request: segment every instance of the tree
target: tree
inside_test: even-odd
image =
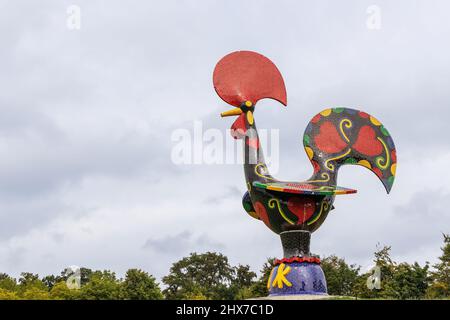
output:
[[[381,290],[374,289],[370,291],[367,287],[367,280],[370,275],[369,273],[364,274],[359,277],[355,283],[354,288],[354,292],[358,297],[367,298],[396,299],[418,299],[423,298],[428,286],[429,281],[428,272],[429,267],[427,263],[423,268],[416,261],[414,264],[402,263],[398,264],[391,259],[390,254],[391,246],[385,246],[374,253],[375,257],[374,261],[381,272]]]
[[[254,283],[254,278],[256,278],[256,273],[251,270],[249,265],[240,265],[240,264],[236,267],[234,267],[234,271],[233,278],[229,289],[231,296],[232,294],[232,299],[242,299],[249,298],[253,296],[252,292],[251,287]]]
[[[228,258],[219,253],[208,252],[203,254],[191,253],[189,257],[186,257],[174,263],[170,269],[170,273],[161,280],[168,286],[163,292],[167,299],[188,299],[193,292],[198,296],[203,296],[209,299],[232,299],[232,294],[230,294],[229,287],[233,279],[234,271],[228,262]]]
[[[252,297],[264,297],[268,295],[269,294],[268,290],[267,285],[271,271],[272,271],[275,258],[268,258],[266,262],[263,265],[261,271],[260,269],[260,274],[261,274],[257,281],[251,286]],[[245,295],[245,292],[240,293]],[[249,298],[251,297],[247,297],[244,295],[245,298]]]
[[[444,245],[441,249],[443,254],[439,258],[440,262],[434,265],[433,266],[434,270],[431,274],[432,283],[427,291],[427,296],[430,298],[445,298],[450,297],[450,235],[446,234],[443,234],[444,240]]]
[[[429,267],[428,264],[422,267],[416,262],[411,265],[407,263],[402,263],[397,266],[396,267],[391,280],[390,290],[387,295],[396,299],[419,299],[423,298],[427,289],[429,281],[428,272]]]
[[[376,298],[393,298],[395,295],[395,290],[392,286],[392,281],[396,268],[396,262],[392,260],[391,255],[390,257],[391,246],[384,246],[374,253],[375,258],[374,261],[377,267],[379,267],[381,272],[381,290],[376,289],[372,290],[372,296]]]
[[[37,293],[43,291],[41,292],[47,291],[47,288],[45,284],[39,279],[39,275],[27,272],[23,272],[22,274],[21,272],[21,276],[19,279],[19,284],[18,289],[19,295],[24,295],[24,293],[28,290],[32,289],[28,295],[35,294],[39,294]]]
[[[253,283],[253,279],[257,276],[255,272],[251,271],[249,265],[239,265],[233,269],[235,269],[235,276],[233,280],[233,283],[239,287],[250,287]]]
[[[80,299],[91,300],[112,300],[120,298],[120,284],[116,278],[115,273],[106,270],[104,271],[96,271],[91,273],[89,282],[82,286],[80,290]]]
[[[0,273],[0,289],[4,289],[12,292],[15,291],[17,286],[16,279],[15,279],[4,273]]]
[[[243,287],[239,289],[235,295],[234,299],[237,300],[243,300],[253,298],[258,296],[253,292],[252,287]]]
[[[60,281],[56,283],[52,286],[52,287],[49,294],[51,299],[58,300],[76,300],[80,298],[80,290],[78,289],[69,289],[65,281]]]
[[[48,291],[45,289],[40,288],[36,286],[37,287],[30,287],[26,289],[22,295],[22,298],[25,300],[48,300],[50,297]]]
[[[0,288],[0,300],[18,300],[19,298],[16,292],[12,291],[2,288]]]
[[[392,282],[392,278],[395,271],[396,263],[391,259],[390,254],[391,246],[384,246],[380,249],[374,252],[374,262],[376,267],[380,268],[381,276],[381,290],[375,289],[370,290],[367,286],[367,279],[373,273],[365,273],[361,275],[357,278],[353,287],[353,293],[356,297],[367,298],[389,298],[393,293],[393,289],[391,288]]]
[[[138,269],[129,269],[126,273],[125,279],[121,286],[121,294],[122,298],[132,300],[158,300],[163,298],[160,288],[154,277],[143,271]]]
[[[334,255],[332,255],[321,260],[321,266],[325,274],[327,283],[328,292],[330,295],[334,295],[349,296],[353,294],[353,288],[357,280],[360,268],[355,265],[348,265],[345,260]]]
[[[93,272],[91,269],[83,267],[81,267],[80,270],[80,281],[81,285],[88,283]],[[72,274],[72,270],[71,270],[67,268],[63,270],[62,270],[60,275],[61,276],[57,277],[56,282],[63,281],[67,281],[68,277]]]
[[[51,290],[54,285],[60,281],[62,281],[62,278],[58,276],[50,275],[48,275],[44,277],[43,276],[42,280],[41,280],[48,289],[49,290]]]

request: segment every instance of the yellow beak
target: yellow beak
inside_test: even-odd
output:
[[[240,115],[241,113],[242,115],[242,110],[239,108],[236,108],[229,110],[221,113],[221,117],[236,116]]]

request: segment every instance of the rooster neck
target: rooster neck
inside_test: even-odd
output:
[[[263,183],[276,181],[270,174],[267,167],[264,157],[262,148],[256,126],[254,123],[252,125],[248,125],[248,129],[244,138],[243,148],[244,160],[244,171],[247,184],[251,186],[254,181],[265,182]]]

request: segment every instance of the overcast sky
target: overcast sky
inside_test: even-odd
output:
[[[143,268],[159,278],[168,272],[171,263],[191,252],[219,251],[227,255],[233,264],[249,264],[257,272],[267,257],[282,257],[280,238],[244,212],[240,200],[246,189],[241,165],[176,165],[171,160],[173,130],[184,128],[194,136],[194,121],[201,121],[203,128],[228,129],[233,121],[217,116],[228,107],[216,96],[212,86],[212,73],[216,62],[224,55],[236,50],[256,50],[274,61],[284,76],[288,95],[287,109],[273,101],[262,101],[254,114],[259,128],[279,129],[280,153],[276,163],[278,179],[302,181],[313,172],[300,141],[310,117],[328,106],[344,106],[363,109],[383,122],[393,136],[398,152],[397,178],[391,193],[387,195],[377,177],[362,167],[345,167],[340,170],[339,185],[358,189],[357,195],[337,196],[334,210],[312,238],[311,251],[320,255],[335,254],[368,268],[378,243],[391,245],[395,260],[413,262],[436,261],[442,242],[442,232],[450,232],[450,214],[447,205],[450,195],[450,148],[449,144],[450,86],[450,3],[446,1],[255,1],[174,0],[156,1],[0,1],[0,271],[15,275],[27,271],[43,274],[58,273],[69,264],[111,270],[121,275],[130,267]],[[67,28],[68,6],[79,5],[81,16],[80,30]],[[375,4],[381,13],[380,29],[367,28],[368,7]]]

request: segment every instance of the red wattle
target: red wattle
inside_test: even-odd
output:
[[[231,128],[231,134],[233,138],[238,139],[244,137],[247,131],[245,119],[245,115],[243,112],[242,114],[238,116],[238,117],[232,125]]]

